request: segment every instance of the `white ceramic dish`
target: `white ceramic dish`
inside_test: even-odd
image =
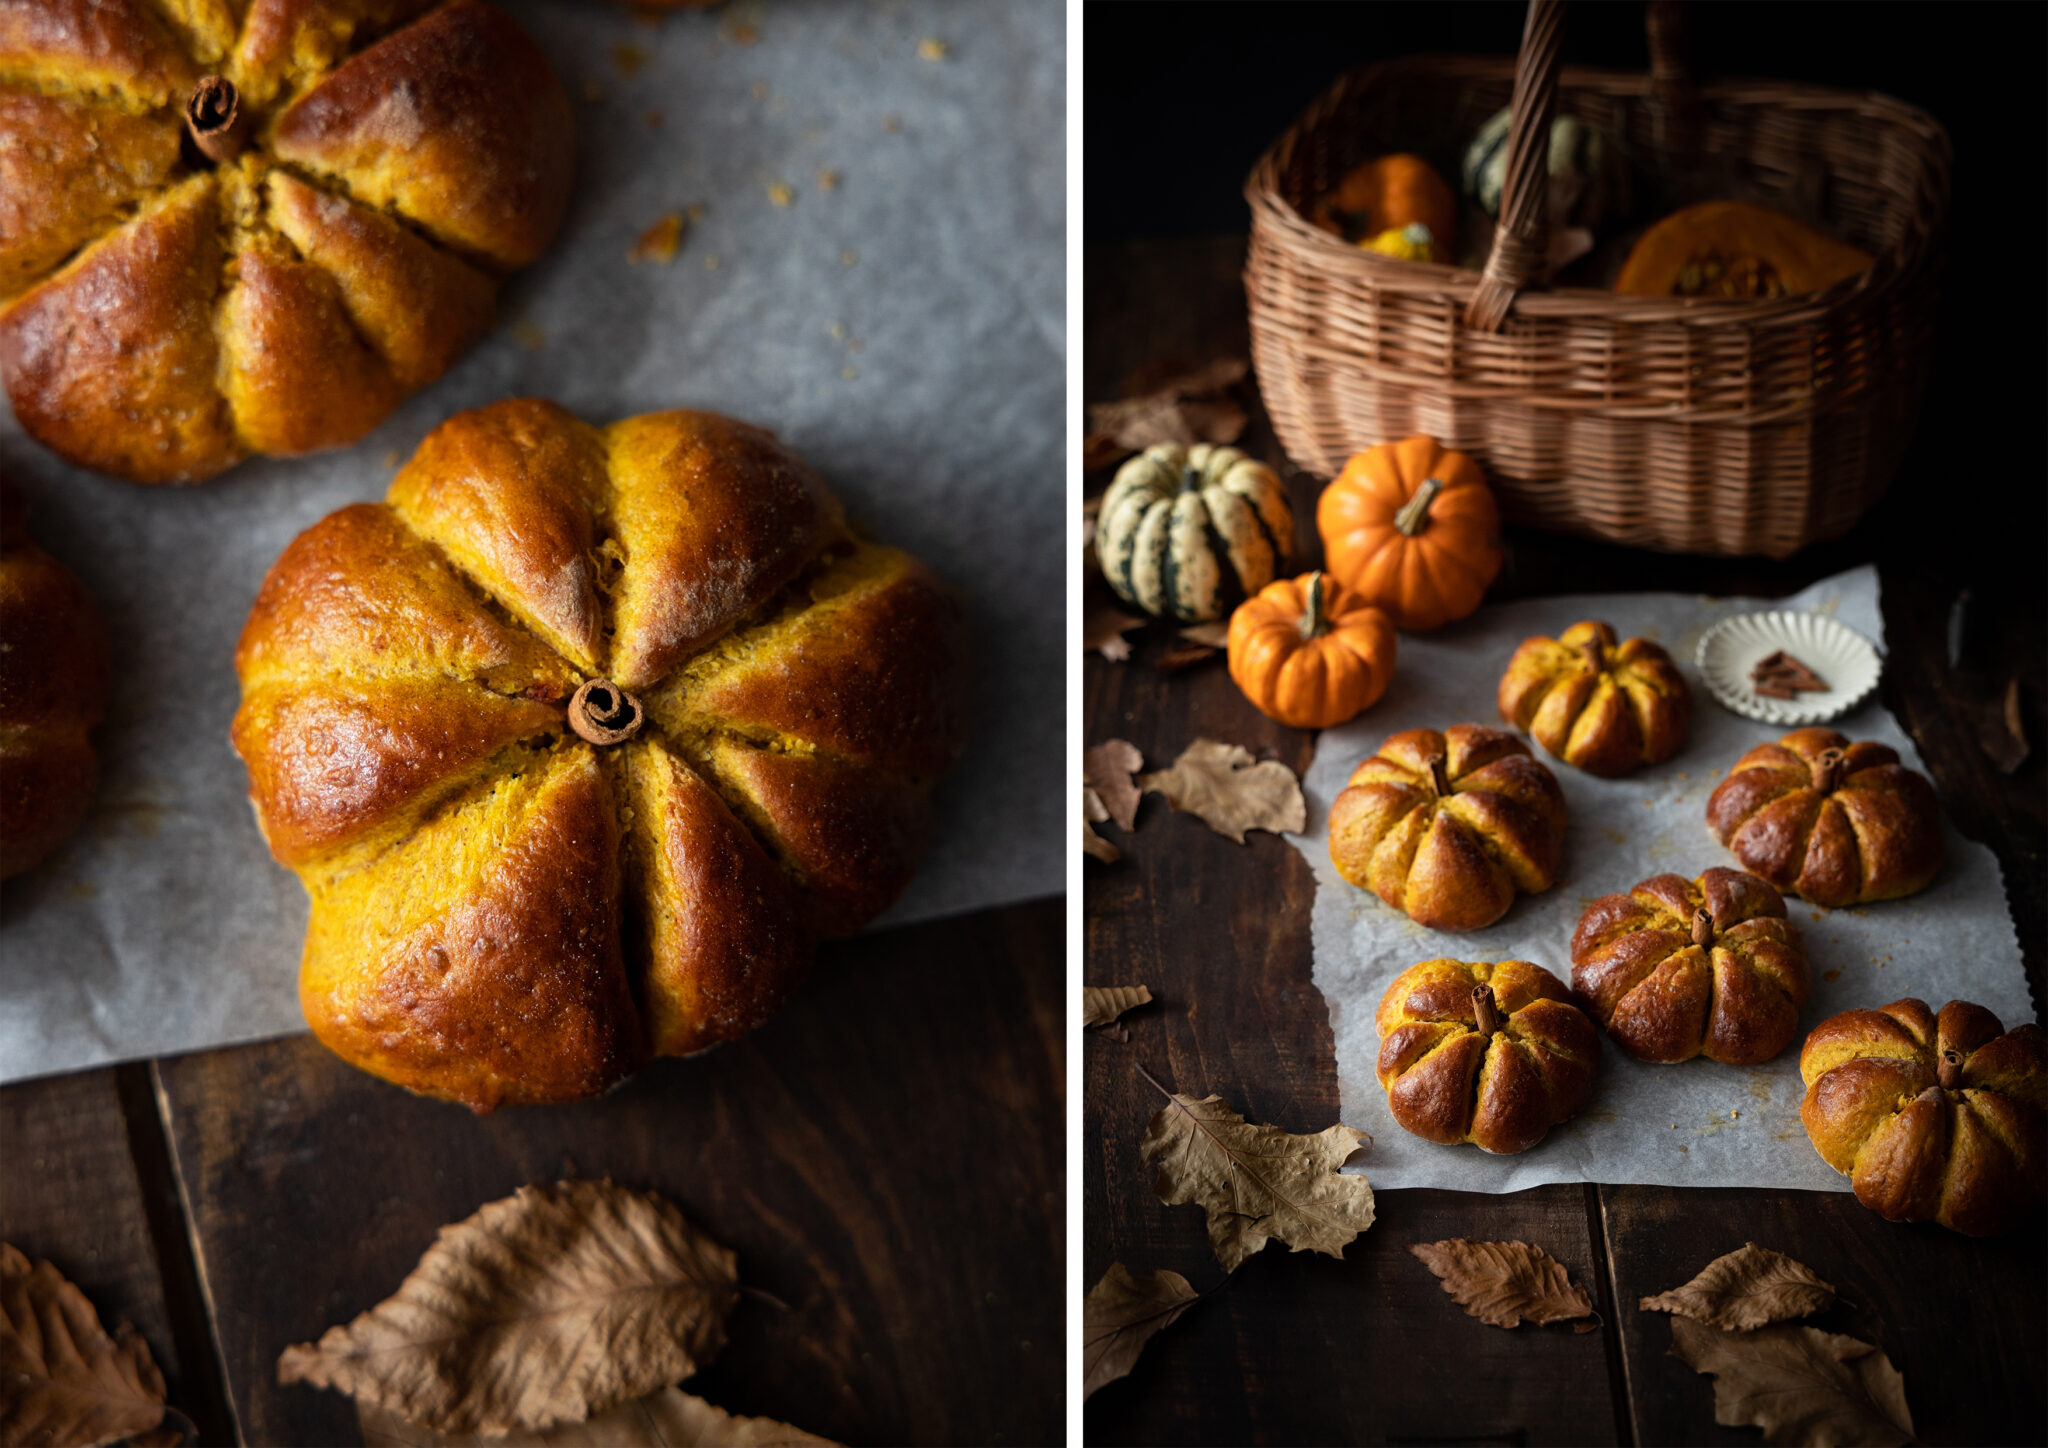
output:
[[[1708,630],[1699,640],[1695,664],[1716,701],[1738,714],[1773,724],[1791,726],[1815,724],[1836,718],[1861,705],[1876,688],[1882,669],[1880,653],[1868,639],[1823,613],[1775,611],[1730,617]],[[1756,694],[1749,676],[1757,662],[1779,649],[1794,656],[1830,686],[1825,692],[1803,692],[1786,701]]]

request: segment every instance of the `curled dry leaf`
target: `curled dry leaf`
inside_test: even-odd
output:
[[[735,1416],[673,1386],[621,1405],[584,1422],[564,1423],[542,1430],[515,1430],[505,1437],[439,1434],[372,1405],[357,1405],[366,1448],[452,1448],[476,1444],[478,1448],[838,1448],[834,1442],[772,1419]]]
[[[724,1345],[724,1323],[739,1295],[734,1257],[658,1196],[599,1181],[526,1187],[445,1228],[392,1297],[314,1343],[289,1347],[279,1359],[279,1381],[334,1388],[439,1432],[492,1434],[582,1420],[692,1375]]]
[[[2025,729],[2019,679],[2011,678],[1998,703],[1979,724],[1980,743],[1994,764],[2002,773],[2011,774],[2023,763],[2031,751]]]
[[[165,1384],[144,1340],[126,1323],[112,1336],[105,1332],[90,1301],[48,1261],[32,1261],[12,1245],[0,1242],[0,1443],[100,1445],[126,1439],[149,1444],[177,1443],[181,1435],[165,1426]]]
[[[1113,1263],[1103,1277],[1090,1291],[1084,1303],[1084,1399],[1103,1385],[1129,1374],[1149,1340],[1177,1319],[1200,1297],[1183,1277],[1165,1269],[1134,1277],[1119,1263]]]
[[[1143,766],[1143,756],[1135,746],[1124,740],[1113,738],[1084,750],[1083,760],[1085,784],[1096,793],[1109,818],[1126,832],[1133,830],[1141,795],[1131,776]]]
[[[1086,854],[1106,864],[1114,863],[1121,858],[1121,852],[1111,843],[1096,833],[1092,826],[1108,818],[1108,812],[1094,790],[1084,786],[1083,835],[1082,848]]]
[[[1196,643],[1183,643],[1170,648],[1155,659],[1154,666],[1160,673],[1173,673],[1222,656],[1219,650],[1212,646]]]
[[[1181,636],[1189,641],[1216,649],[1227,649],[1229,624],[1226,619],[1191,625],[1179,630]]]
[[[1673,1354],[1700,1373],[1714,1375],[1715,1421],[1723,1426],[1760,1428],[1770,1444],[1838,1448],[1856,1445],[1884,1448],[1909,1443],[1915,1435],[1901,1375],[1882,1351],[1857,1339],[1800,1325],[1777,1324],[1746,1332],[1730,1332],[1682,1317],[1672,1319]]]
[[[1313,1135],[1292,1135],[1272,1126],[1251,1125],[1214,1095],[1201,1100],[1171,1093],[1167,1106],[1152,1119],[1141,1144],[1141,1158],[1156,1168],[1155,1191],[1167,1205],[1195,1203],[1205,1208],[1210,1243],[1224,1269],[1232,1270],[1277,1237],[1295,1251],[1312,1250],[1341,1258],[1344,1246],[1373,1224],[1375,1199],[1366,1177],[1338,1172],[1366,1135],[1340,1123]]]
[[[1243,408],[1223,393],[1243,378],[1249,367],[1243,358],[1226,358],[1173,377],[1145,394],[1088,407],[1089,426],[1084,445],[1084,468],[1105,466],[1128,454],[1159,443],[1189,445],[1199,442],[1228,445],[1240,436],[1249,420]]]
[[[1780,1253],[1747,1242],[1743,1248],[1717,1258],[1684,1286],[1640,1301],[1641,1310],[1670,1312],[1728,1330],[1746,1331],[1772,1323],[1808,1316],[1826,1309],[1834,1301],[1834,1289],[1804,1265]]]
[[[1122,612],[1105,604],[1090,604],[1085,615],[1083,634],[1084,652],[1099,651],[1103,657],[1113,662],[1122,662],[1130,658],[1130,644],[1122,635],[1143,623],[1143,619]]]
[[[1445,1290],[1472,1316],[1490,1325],[1512,1329],[1524,1320],[1541,1324],[1591,1317],[1594,1308],[1588,1295],[1570,1282],[1566,1268],[1539,1247],[1523,1241],[1474,1241],[1451,1239],[1434,1243],[1410,1244],[1408,1249],[1442,1281]]]
[[[1306,824],[1305,804],[1296,775],[1279,761],[1256,761],[1243,747],[1200,738],[1183,751],[1170,768],[1141,776],[1137,782],[1143,790],[1161,793],[1173,808],[1196,814],[1213,829],[1241,844],[1248,829],[1302,833]]]
[[[1146,986],[1084,987],[1083,1027],[1090,1027],[1110,1024],[1123,1014],[1151,1001],[1154,997]]]

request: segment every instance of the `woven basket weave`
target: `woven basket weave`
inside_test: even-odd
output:
[[[1847,531],[1888,486],[1909,436],[1931,347],[1951,154],[1945,132],[1929,115],[1885,97],[1764,81],[1691,87],[1672,53],[1680,41],[1670,14],[1653,7],[1651,76],[1558,68],[1559,0],[1534,0],[1519,59],[1409,58],[1365,67],[1341,78],[1259,161],[1246,184],[1254,218],[1245,274],[1255,369],[1280,441],[1298,467],[1327,478],[1357,450],[1423,432],[1481,461],[1510,521],[1665,551],[1779,557]],[[1553,105],[1682,175],[1702,157],[1740,179],[1750,198],[1806,212],[1877,258],[1868,272],[1823,291],[1767,301],[1639,298],[1585,289],[1524,290],[1544,253],[1544,168]],[[1419,151],[1452,175],[1461,144],[1513,96],[1515,103],[1500,221],[1485,273],[1379,256],[1313,226],[1305,217],[1356,163],[1393,150]]]

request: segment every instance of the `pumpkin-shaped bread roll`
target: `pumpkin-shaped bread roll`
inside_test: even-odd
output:
[[[1423,729],[1396,734],[1357,769],[1332,805],[1329,827],[1330,858],[1341,876],[1428,927],[1454,931],[1480,929],[1504,915],[1517,893],[1538,893],[1554,885],[1561,867],[1566,804],[1556,780],[1515,734],[1463,723],[1442,731]]]
[[[1616,1043],[1632,1057],[1658,1063],[1677,1063],[1701,1054],[1725,1064],[1750,1065],[1772,1059],[1791,1042],[1812,985],[1807,962],[1789,924],[1780,892],[1754,875],[1717,866],[1690,882],[1672,873],[1643,880],[1628,893],[1603,896],[1585,910],[1572,940],[1573,984]]]
[[[104,714],[108,645],[105,627],[91,595],[72,572],[28,538],[25,529],[27,500],[0,480],[0,880],[24,872],[45,859],[85,819],[97,784],[97,757],[89,735]]]
[[[1715,790],[1706,805],[1709,828],[1745,868],[1782,890],[1829,908],[1910,895],[1925,887],[1940,869],[1944,848],[1936,793],[1925,777],[1899,763],[1895,751],[1874,741],[1850,742],[1843,734],[1824,728],[1803,728],[1747,752]]]
[[[1617,644],[1615,631],[1602,621],[1576,623],[1559,638],[1533,637],[1519,645],[1499,685],[1497,704],[1503,721],[1531,734],[1551,755],[1589,773],[1612,778],[1673,757],[1687,741],[1691,704],[1688,686],[1666,651],[1656,643],[1637,637]]]
[[[2030,1224],[2037,1230],[2048,1193],[2048,1037],[2032,1022],[2006,1032],[1997,1016],[1976,1004],[1952,1000],[1936,1014],[1922,1000],[1907,998],[1879,1008],[1849,1010],[1825,1020],[1807,1036],[1799,1064],[1807,1089],[1800,1113],[1809,1139],[1828,1164],[1851,1178],[1857,1200],[1891,1221],[1930,1220],[1971,1236],[1992,1235]]]
[[[963,743],[968,657],[964,618],[955,597],[916,559],[854,538],[820,477],[766,432],[713,414],[674,411],[591,428],[553,404],[514,400],[456,416],[429,435],[381,505],[355,504],[315,524],[290,545],[263,583],[236,655],[244,695],[232,729],[266,841],[312,896],[300,995],[314,1033],[346,1060],[408,1088],[472,1105],[571,1100],[602,1092],[651,1054],[690,1054],[759,1026],[795,984],[818,937],[850,933],[887,906],[907,881],[929,825],[931,790]]]
[[[1590,1099],[1599,1059],[1598,1032],[1553,974],[1529,962],[1472,963],[1440,958],[1410,967],[1386,990],[1375,1018],[1381,1042],[1376,1071],[1396,1121],[1410,1133],[1441,1144],[1473,1143],[1491,1153],[1517,1153],[1538,1144],[1551,1127],[1577,1114]]]
[[[253,454],[294,454],[356,442],[490,329],[499,282],[540,257],[566,214],[575,149],[570,103],[545,53],[506,14],[482,0],[15,0],[0,7],[0,369],[16,418],[32,437],[75,464],[148,484],[202,480]]]

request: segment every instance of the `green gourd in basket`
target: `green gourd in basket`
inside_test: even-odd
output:
[[[1234,448],[1208,445],[1157,444],[1123,465],[1105,493],[1098,517],[1097,549],[1106,579],[1120,597],[1151,615],[1191,623],[1215,620],[1271,582],[1285,562],[1292,533],[1292,510],[1285,487],[1272,469]]]

